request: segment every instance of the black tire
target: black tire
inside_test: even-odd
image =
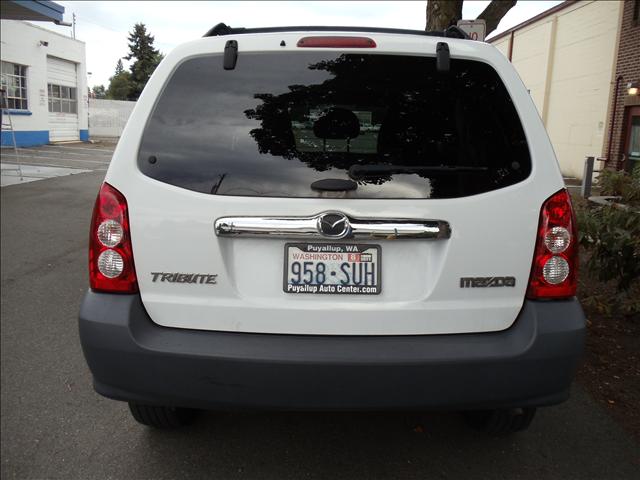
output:
[[[190,409],[174,407],[154,406],[140,404],[133,402],[129,402],[129,407],[132,415],[137,422],[150,427],[163,429],[176,428],[190,424],[195,418],[197,411]]]
[[[469,425],[476,429],[493,436],[502,436],[522,431],[528,428],[536,412],[536,408],[516,408],[510,409],[465,412],[465,417]]]

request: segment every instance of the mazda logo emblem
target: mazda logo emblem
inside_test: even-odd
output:
[[[345,238],[350,232],[350,224],[348,218],[343,213],[325,213],[318,216],[317,226],[319,233],[326,237],[339,238]]]

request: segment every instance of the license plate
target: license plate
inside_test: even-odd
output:
[[[290,293],[339,294],[379,294],[381,290],[381,247],[377,245],[363,244],[330,244],[308,243],[286,243],[285,248],[284,261],[284,292]]]

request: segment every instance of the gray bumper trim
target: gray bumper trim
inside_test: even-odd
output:
[[[203,408],[245,408],[302,410],[327,409],[421,409],[425,408],[471,409],[541,405],[558,403],[568,398],[568,389],[583,348],[585,321],[581,307],[575,299],[550,302],[526,302],[515,324],[506,331],[477,334],[408,336],[314,336],[211,332],[161,327],[151,321],[137,295],[122,295],[87,292],[81,308],[79,327],[84,354],[94,377],[97,392],[111,398],[156,404]]]

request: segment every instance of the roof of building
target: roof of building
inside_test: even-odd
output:
[[[2,7],[0,10],[0,18],[10,20],[50,21],[56,23],[63,22],[64,7],[52,1],[44,0],[9,0],[2,2]]]
[[[497,35],[486,40],[488,43],[492,43],[509,35],[514,32],[534,23],[558,12],[574,4],[578,0],[565,0],[564,2],[553,7],[501,33]]]

